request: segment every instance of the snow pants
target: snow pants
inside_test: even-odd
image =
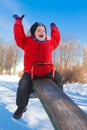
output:
[[[16,105],[19,107],[26,107],[28,103],[30,94],[34,92],[33,88],[33,84],[31,79],[31,75],[27,73],[24,73],[18,84],[18,88],[16,98]],[[52,72],[51,72],[44,77],[47,78],[48,78],[53,80],[62,91],[63,91],[63,82],[62,77],[57,71],[55,72],[54,81],[52,78]],[[38,77],[35,77],[36,80]]]

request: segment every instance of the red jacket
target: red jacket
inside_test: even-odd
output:
[[[55,27],[54,26],[51,30],[51,40],[46,40],[46,42],[45,43],[41,43],[34,40],[32,37],[28,36],[25,35],[22,23],[20,20],[16,20],[15,24],[14,25],[14,36],[17,44],[20,48],[24,50],[24,72],[29,73],[31,73],[31,69],[33,65],[40,62],[41,63],[48,62],[52,62],[52,51],[59,45],[60,39],[60,34],[57,28]],[[50,72],[52,68],[51,67],[50,65],[42,65],[44,66],[39,66],[35,67],[34,73],[35,75],[40,77],[44,76]]]

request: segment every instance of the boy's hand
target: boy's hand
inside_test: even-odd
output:
[[[23,14],[20,18],[18,15],[14,14],[13,17],[15,20],[18,20],[23,21],[21,20],[25,17],[24,16]]]
[[[57,27],[55,23],[51,23],[50,26],[51,30],[53,27]]]

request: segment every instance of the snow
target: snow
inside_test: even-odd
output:
[[[54,130],[54,129],[43,107],[38,98],[36,98],[30,99],[27,107],[27,111],[24,113],[22,119],[16,120],[15,121],[12,117],[13,113],[16,109],[16,107],[17,107],[15,103],[16,97],[16,93],[18,85],[18,82],[20,78],[16,75],[16,76],[1,75],[0,78],[0,130],[34,130]],[[74,83],[72,84],[64,84],[64,92],[80,107],[87,115],[87,84],[81,85],[83,84]]]
[[[64,89],[65,93],[78,105],[87,115],[87,84],[82,85],[82,84],[75,83],[73,84],[66,84],[64,85]]]

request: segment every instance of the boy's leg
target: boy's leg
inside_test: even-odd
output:
[[[17,93],[16,104],[18,107],[26,107],[28,103],[29,97],[30,94],[32,90],[32,86],[33,86],[30,74],[24,73],[21,79],[20,80],[18,85],[19,85]]]
[[[57,84],[61,91],[62,90],[63,92],[63,80],[61,74],[60,76],[60,72],[59,74],[56,70],[55,73],[54,80],[53,81]]]
[[[33,87],[30,74],[24,73],[21,79],[20,80],[18,85],[20,85],[18,87],[16,100],[16,104],[18,107],[13,116],[15,119],[18,119],[22,117],[23,112],[24,112],[27,105],[28,104],[29,96],[32,91],[32,85]]]
[[[49,78],[51,79],[56,83],[60,90],[61,89],[63,92],[63,80],[61,75],[56,71],[55,72],[54,79],[52,79],[52,73],[53,72],[51,72],[44,77]]]

